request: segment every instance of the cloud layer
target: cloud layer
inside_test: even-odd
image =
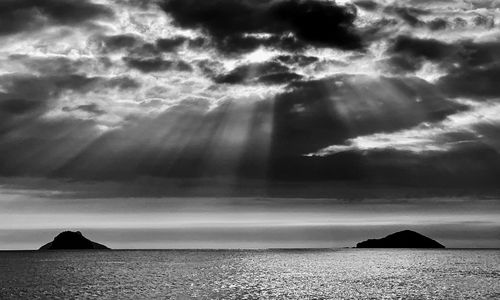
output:
[[[144,177],[199,182],[209,179],[240,187],[255,181],[275,186],[297,182],[348,182],[355,185],[375,183],[412,185],[416,183],[462,187],[493,186],[500,171],[500,88],[500,37],[498,4],[494,1],[399,1],[237,0],[193,1],[189,0],[133,1],[96,0],[92,1],[2,1],[0,8],[0,174],[5,177],[63,178],[120,181]]]

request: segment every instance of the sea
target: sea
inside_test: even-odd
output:
[[[443,250],[357,249],[323,249],[313,250],[283,249],[279,250],[138,250],[94,251],[0,251],[0,299],[209,299],[415,299],[500,299],[500,250],[470,250],[448,249]]]

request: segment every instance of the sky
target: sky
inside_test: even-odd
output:
[[[4,0],[0,2],[0,249],[35,249],[63,230],[81,230],[87,237],[115,248],[192,248],[347,247],[367,238],[381,237],[398,230],[414,229],[452,247],[500,247],[500,3],[495,0],[130,0]]]

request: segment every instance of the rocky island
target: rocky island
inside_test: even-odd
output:
[[[361,242],[356,245],[356,248],[445,248],[445,246],[434,240],[414,231],[408,230],[397,232],[389,235],[383,238],[377,239],[371,239]]]
[[[56,236],[53,241],[46,244],[42,246],[39,250],[75,250],[80,249],[109,250],[110,248],[98,243],[92,241],[84,237],[80,231],[73,232],[71,231],[65,231]]]

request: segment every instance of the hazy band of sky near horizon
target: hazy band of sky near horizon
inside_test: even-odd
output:
[[[449,248],[500,248],[500,206],[497,200],[485,197],[473,199],[462,196],[445,197],[411,198],[394,195],[388,199],[376,198],[346,198],[340,199],[240,197],[121,197],[97,198],[54,191],[2,189],[0,201],[0,250],[35,249],[50,241],[60,232],[66,230],[80,230],[90,239],[116,249],[221,248],[284,248],[351,247],[364,239],[382,237],[390,233],[405,229],[412,229],[437,240]]]

